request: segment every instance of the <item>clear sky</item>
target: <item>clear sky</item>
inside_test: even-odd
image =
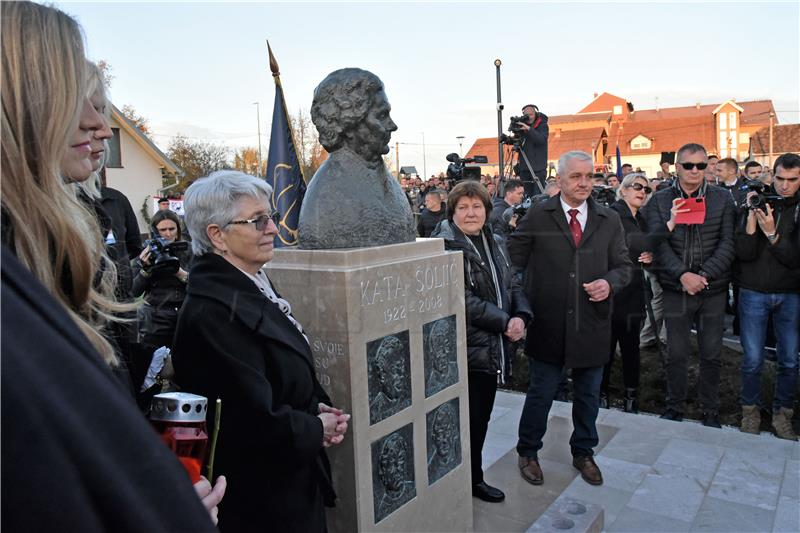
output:
[[[274,85],[267,64],[266,39],[270,42],[281,69],[281,77],[290,111],[310,108],[314,87],[333,69],[356,66],[374,72],[384,81],[398,128],[391,142],[400,141],[400,162],[431,174],[446,168],[445,154],[459,150],[457,136],[464,136],[464,153],[476,138],[497,134],[495,59],[501,58],[504,123],[525,103],[535,103],[547,115],[575,113],[591,101],[594,93],[608,92],[629,99],[637,109],[671,106],[716,103],[726,100],[773,99],[780,123],[800,123],[800,43],[798,39],[799,1],[783,2],[638,2],[386,2],[270,3],[56,2],[57,6],[76,17],[85,30],[90,58],[107,60],[113,68],[112,99],[119,108],[128,103],[149,119],[156,143],[165,148],[176,133],[233,146],[257,145],[256,101],[260,102],[262,143],[266,152],[274,97]],[[423,131],[426,157],[423,163]]]

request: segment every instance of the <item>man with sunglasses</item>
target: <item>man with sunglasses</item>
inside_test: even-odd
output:
[[[719,406],[720,357],[724,324],[724,311],[734,252],[735,207],[729,194],[721,188],[707,183],[704,174],[708,166],[707,152],[702,145],[691,143],[681,147],[676,156],[677,179],[673,185],[654,194],[644,211],[655,249],[655,271],[663,288],[664,314],[667,333],[667,355],[665,363],[667,378],[666,412],[661,417],[679,422],[684,417],[688,377],[687,366],[691,346],[689,341],[691,328],[696,327],[700,361],[698,392],[703,424],[712,427],[720,427],[718,414]],[[703,204],[705,211],[702,224],[685,224],[681,214],[689,212],[688,203]]]

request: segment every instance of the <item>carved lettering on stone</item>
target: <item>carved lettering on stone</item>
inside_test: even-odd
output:
[[[409,340],[409,331],[402,332],[386,336],[367,343],[368,383],[368,391],[370,418],[370,426],[397,413],[411,405],[411,386]]]
[[[454,398],[426,414],[427,469],[428,473],[428,484],[431,485],[459,465],[462,460],[461,449],[459,407],[458,398]]]
[[[407,502],[416,496],[414,468],[413,431],[411,423],[371,443],[372,472],[374,509],[374,522],[378,523]]]
[[[456,316],[452,315],[423,325],[423,339],[425,382],[425,396],[428,397],[458,382]]]

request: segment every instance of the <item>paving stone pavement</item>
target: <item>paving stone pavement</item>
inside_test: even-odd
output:
[[[524,400],[524,394],[499,391],[482,456],[487,481],[507,492],[506,502],[491,504],[474,500],[475,531],[525,532],[557,498],[569,498],[602,506],[604,511],[604,531],[668,532],[691,531],[719,532],[746,531],[800,532],[800,443],[781,440],[770,434],[748,435],[730,427],[715,430],[690,421],[678,423],[643,414],[637,415],[601,408],[598,420],[600,443],[596,449],[596,460],[604,475],[604,485],[597,487],[586,484],[571,465],[568,441],[572,428],[570,403],[554,402],[540,458],[545,478],[544,486],[535,487],[522,481],[516,467],[516,431]]]

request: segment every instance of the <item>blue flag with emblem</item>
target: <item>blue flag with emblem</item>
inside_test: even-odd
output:
[[[275,247],[297,246],[298,240],[298,227],[300,207],[306,190],[306,183],[300,166],[287,111],[277,63],[268,44],[269,61],[276,88],[266,175],[267,181],[273,190],[271,201],[272,208],[280,214],[280,220],[278,225],[279,233],[274,242]]]

